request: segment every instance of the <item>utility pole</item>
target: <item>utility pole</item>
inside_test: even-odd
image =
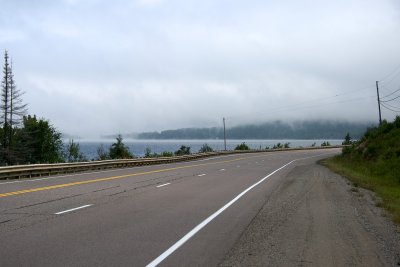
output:
[[[223,122],[224,134],[224,146],[225,152],[227,150],[226,145],[226,135],[225,122],[225,118],[223,118]]]
[[[381,113],[380,101],[379,90],[378,81],[376,81],[377,95],[378,104],[379,112],[379,125],[381,125],[382,124]]]

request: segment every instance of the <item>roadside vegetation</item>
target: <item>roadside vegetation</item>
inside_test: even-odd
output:
[[[6,50],[4,56],[3,75],[1,81],[0,108],[0,166],[11,165],[45,163],[76,162],[87,161],[87,159],[81,151],[78,143],[71,139],[68,144],[64,145],[62,139],[62,134],[47,120],[43,118],[39,118],[35,115],[29,115],[27,106],[22,99],[24,92],[17,88],[12,67],[9,56]],[[119,135],[107,152],[102,145],[97,149],[98,157],[100,160],[109,159],[132,158],[133,156],[127,147],[123,144],[121,135]]]
[[[235,147],[235,150],[250,150],[249,146],[244,142],[240,144]]]
[[[353,183],[354,187],[362,187],[374,191],[381,200],[377,205],[383,207],[391,213],[395,222],[400,224],[400,118],[398,115],[393,122],[383,121],[379,127],[369,129],[361,139],[356,142],[352,142],[349,133],[345,138],[343,144],[351,146],[343,148],[342,154],[323,162],[334,171],[346,177]]]
[[[1,81],[0,112],[0,165],[9,165],[33,163],[51,163],[65,161],[65,153],[61,137],[61,133],[45,119],[39,119],[34,115],[28,115],[27,104],[23,102],[22,97],[25,93],[19,89],[16,84],[10,58],[6,50],[4,56],[3,75]],[[69,147],[72,148],[71,153],[77,147],[73,145]]]

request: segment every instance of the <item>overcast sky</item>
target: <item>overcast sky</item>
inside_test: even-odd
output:
[[[0,49],[8,50],[13,62],[15,78],[18,88],[26,92],[23,100],[29,104],[29,113],[48,119],[62,132],[80,136],[95,137],[103,134],[135,132],[190,127],[222,126],[222,117],[226,117],[228,125],[276,120],[319,119],[339,119],[373,121],[378,120],[375,81],[382,79],[382,96],[400,88],[400,78],[396,69],[400,64],[400,0],[362,0],[312,1],[284,0],[277,1],[257,0],[130,0],[101,1],[97,0],[0,0]],[[383,109],[384,118],[393,119],[396,113]]]

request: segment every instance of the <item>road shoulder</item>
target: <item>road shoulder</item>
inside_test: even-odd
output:
[[[354,188],[348,180],[311,161],[296,164],[287,175],[283,177],[280,185],[267,199],[263,207],[240,237],[219,266],[291,266],[295,265],[316,266],[393,266],[400,265],[400,228],[392,223],[384,210],[376,207],[373,193],[364,189]]]

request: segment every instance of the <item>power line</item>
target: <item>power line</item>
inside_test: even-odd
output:
[[[385,100],[385,101],[382,100],[380,101],[385,103],[393,101],[399,98],[400,98],[400,94],[399,96],[397,96],[389,100]]]
[[[387,109],[393,112],[400,113],[400,110],[396,110],[391,108],[387,106],[383,103],[381,103],[382,106]]]
[[[394,70],[387,75],[380,79],[379,81],[381,82],[389,77],[395,73],[399,70],[400,70],[400,65],[398,65]],[[399,73],[395,75],[395,77],[400,74],[400,71]]]
[[[279,107],[275,107],[265,111],[261,112],[256,112],[256,114],[274,113],[286,111],[302,109],[321,106],[339,103],[345,103],[355,101],[357,101],[357,99],[364,99],[369,98],[374,96],[365,96],[363,97],[350,99],[350,101],[343,100],[322,104],[312,105],[308,106],[308,105],[304,106],[305,104],[309,104],[309,103],[326,101],[348,95],[356,93],[360,91],[361,91],[374,88],[374,86],[366,86],[352,91],[340,94],[338,94],[326,97],[317,98],[300,102],[296,104]],[[247,116],[244,114],[241,116],[230,116],[226,118],[244,117]]]
[[[385,103],[385,105],[394,109],[400,108],[398,107],[397,107],[388,103]]]
[[[400,88],[387,95],[381,98],[386,98],[400,91]]]
[[[388,85],[393,82],[396,78],[396,77],[400,75],[400,72],[398,73],[392,77],[393,78],[388,81],[383,83],[386,85]]]

